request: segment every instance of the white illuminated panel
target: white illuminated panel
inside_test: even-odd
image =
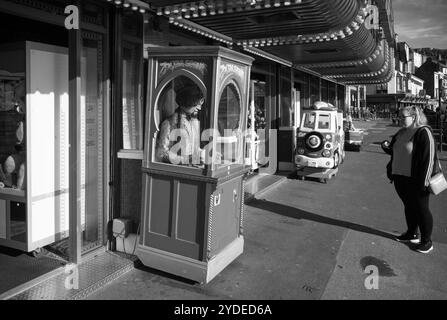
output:
[[[27,124],[28,138],[27,173],[30,177],[28,192],[31,203],[31,228],[30,233],[32,242],[48,239],[49,243],[56,241],[59,233],[68,231],[69,225],[69,204],[68,200],[69,176],[69,152],[68,89],[68,55],[63,48],[34,44],[29,52],[28,86]]]
[[[58,196],[37,201],[33,201],[32,208],[31,225],[32,223],[31,242],[33,243],[39,241],[46,240],[47,243],[51,243],[62,239],[68,235],[69,225],[69,219],[63,214],[55,214],[55,204],[58,208],[62,202],[68,204],[68,193],[66,193]],[[68,205],[65,211],[68,212]]]

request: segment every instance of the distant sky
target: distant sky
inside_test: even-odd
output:
[[[395,31],[399,36],[399,41],[405,41],[413,48],[429,47],[441,49],[447,49],[447,0],[392,0],[394,10],[395,24]]]

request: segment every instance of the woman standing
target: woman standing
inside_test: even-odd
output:
[[[406,232],[396,238],[397,241],[404,242],[410,242],[416,244],[415,250],[422,253],[427,253],[433,250],[433,246],[431,238],[433,226],[433,219],[429,207],[429,203],[430,193],[428,189],[430,179],[435,173],[433,169],[437,159],[434,139],[431,129],[427,125],[427,120],[421,109],[415,106],[403,108],[399,110],[399,120],[402,126],[393,138],[391,142],[385,141],[382,145],[383,150],[387,153],[391,155],[391,161],[387,167],[387,171],[389,179],[394,182],[395,188],[405,207],[405,216],[408,229]],[[420,241],[417,233],[418,227],[421,234]]]

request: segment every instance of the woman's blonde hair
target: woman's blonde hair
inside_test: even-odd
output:
[[[414,123],[416,127],[419,127],[426,126],[428,122],[426,117],[422,110],[419,106],[408,106],[400,108],[400,113],[406,112],[408,115],[416,117]]]

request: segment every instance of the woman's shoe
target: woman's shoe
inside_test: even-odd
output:
[[[419,244],[420,242],[418,235],[413,235],[406,233],[405,233],[401,235],[396,237],[395,239],[399,242],[407,243],[409,242],[415,244]]]
[[[426,254],[427,253],[431,252],[433,249],[433,245],[431,241],[427,241],[429,242],[422,243],[418,245],[415,249],[418,252]]]

